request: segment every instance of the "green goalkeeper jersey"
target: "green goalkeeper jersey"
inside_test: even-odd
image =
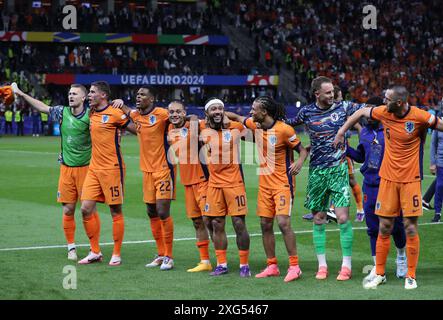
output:
[[[70,107],[58,105],[50,108],[50,115],[53,121],[58,121],[60,125],[61,143],[61,151],[59,157],[59,162],[70,167],[76,167],[88,165],[90,161],[92,149],[89,126],[89,109],[85,108],[81,114],[77,115],[73,115]]]

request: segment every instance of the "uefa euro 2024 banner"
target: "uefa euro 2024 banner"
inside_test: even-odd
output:
[[[278,86],[279,78],[277,75],[235,75],[231,76],[219,75],[169,75],[157,74],[135,75],[128,75],[124,74],[120,75],[102,74],[45,74],[44,81],[45,84],[53,84],[68,85],[74,83],[84,84],[87,85],[95,81],[106,81],[111,85],[149,85],[154,86],[158,85],[167,86],[169,85],[174,86],[180,85],[185,86],[270,86]]]

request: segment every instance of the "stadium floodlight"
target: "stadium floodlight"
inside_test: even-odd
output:
[[[300,108],[301,104],[300,100],[299,102],[298,100],[296,103],[296,108]]]

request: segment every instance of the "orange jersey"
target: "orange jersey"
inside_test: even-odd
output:
[[[234,187],[244,185],[244,182],[239,153],[239,146],[242,133],[245,129],[241,123],[232,121],[227,129],[219,130],[211,129],[204,121],[200,121],[200,139],[206,144],[207,150],[206,159],[207,159],[209,175],[209,186],[220,188],[225,187]]]
[[[168,140],[171,145],[171,150],[173,150],[178,158],[181,182],[184,185],[193,185],[207,180],[209,175],[207,166],[201,163],[199,159],[200,144],[199,139],[199,128],[198,124],[191,126],[188,120],[182,128],[175,128],[174,125],[170,124],[168,130]]]
[[[169,146],[167,142],[167,129],[168,111],[162,108],[156,107],[149,114],[141,115],[136,109],[129,114],[135,124],[137,132],[137,136],[139,141],[140,155],[140,170],[146,172],[156,172],[170,169],[167,159],[167,150]]]
[[[281,121],[276,121],[272,127],[266,130],[258,129],[256,123],[253,122],[252,118],[249,118],[244,121],[245,126],[253,131],[255,140],[257,146],[260,162],[259,186],[264,188],[271,189],[289,189],[293,190],[293,177],[289,173],[289,168],[294,159],[293,150],[301,143],[297,137],[294,128]]]
[[[379,106],[371,110],[371,118],[380,121],[384,127],[385,143],[385,149],[382,164],[379,173],[380,177],[393,182],[407,182],[420,181],[422,174],[422,166],[424,141],[424,137],[427,128],[436,126],[437,118],[433,115],[412,105],[406,115],[402,118],[397,118],[394,114],[387,112],[387,106]]]
[[[90,114],[90,132],[92,144],[92,153],[89,168],[97,170],[104,170],[120,168],[121,169],[125,168],[125,166],[120,148],[121,130],[129,124],[129,120],[122,110],[108,106],[103,109]]]

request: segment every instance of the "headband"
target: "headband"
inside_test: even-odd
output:
[[[212,99],[206,103],[205,106],[205,111],[207,111],[207,110],[211,105],[216,104],[221,104],[224,108],[224,103],[219,99]]]

